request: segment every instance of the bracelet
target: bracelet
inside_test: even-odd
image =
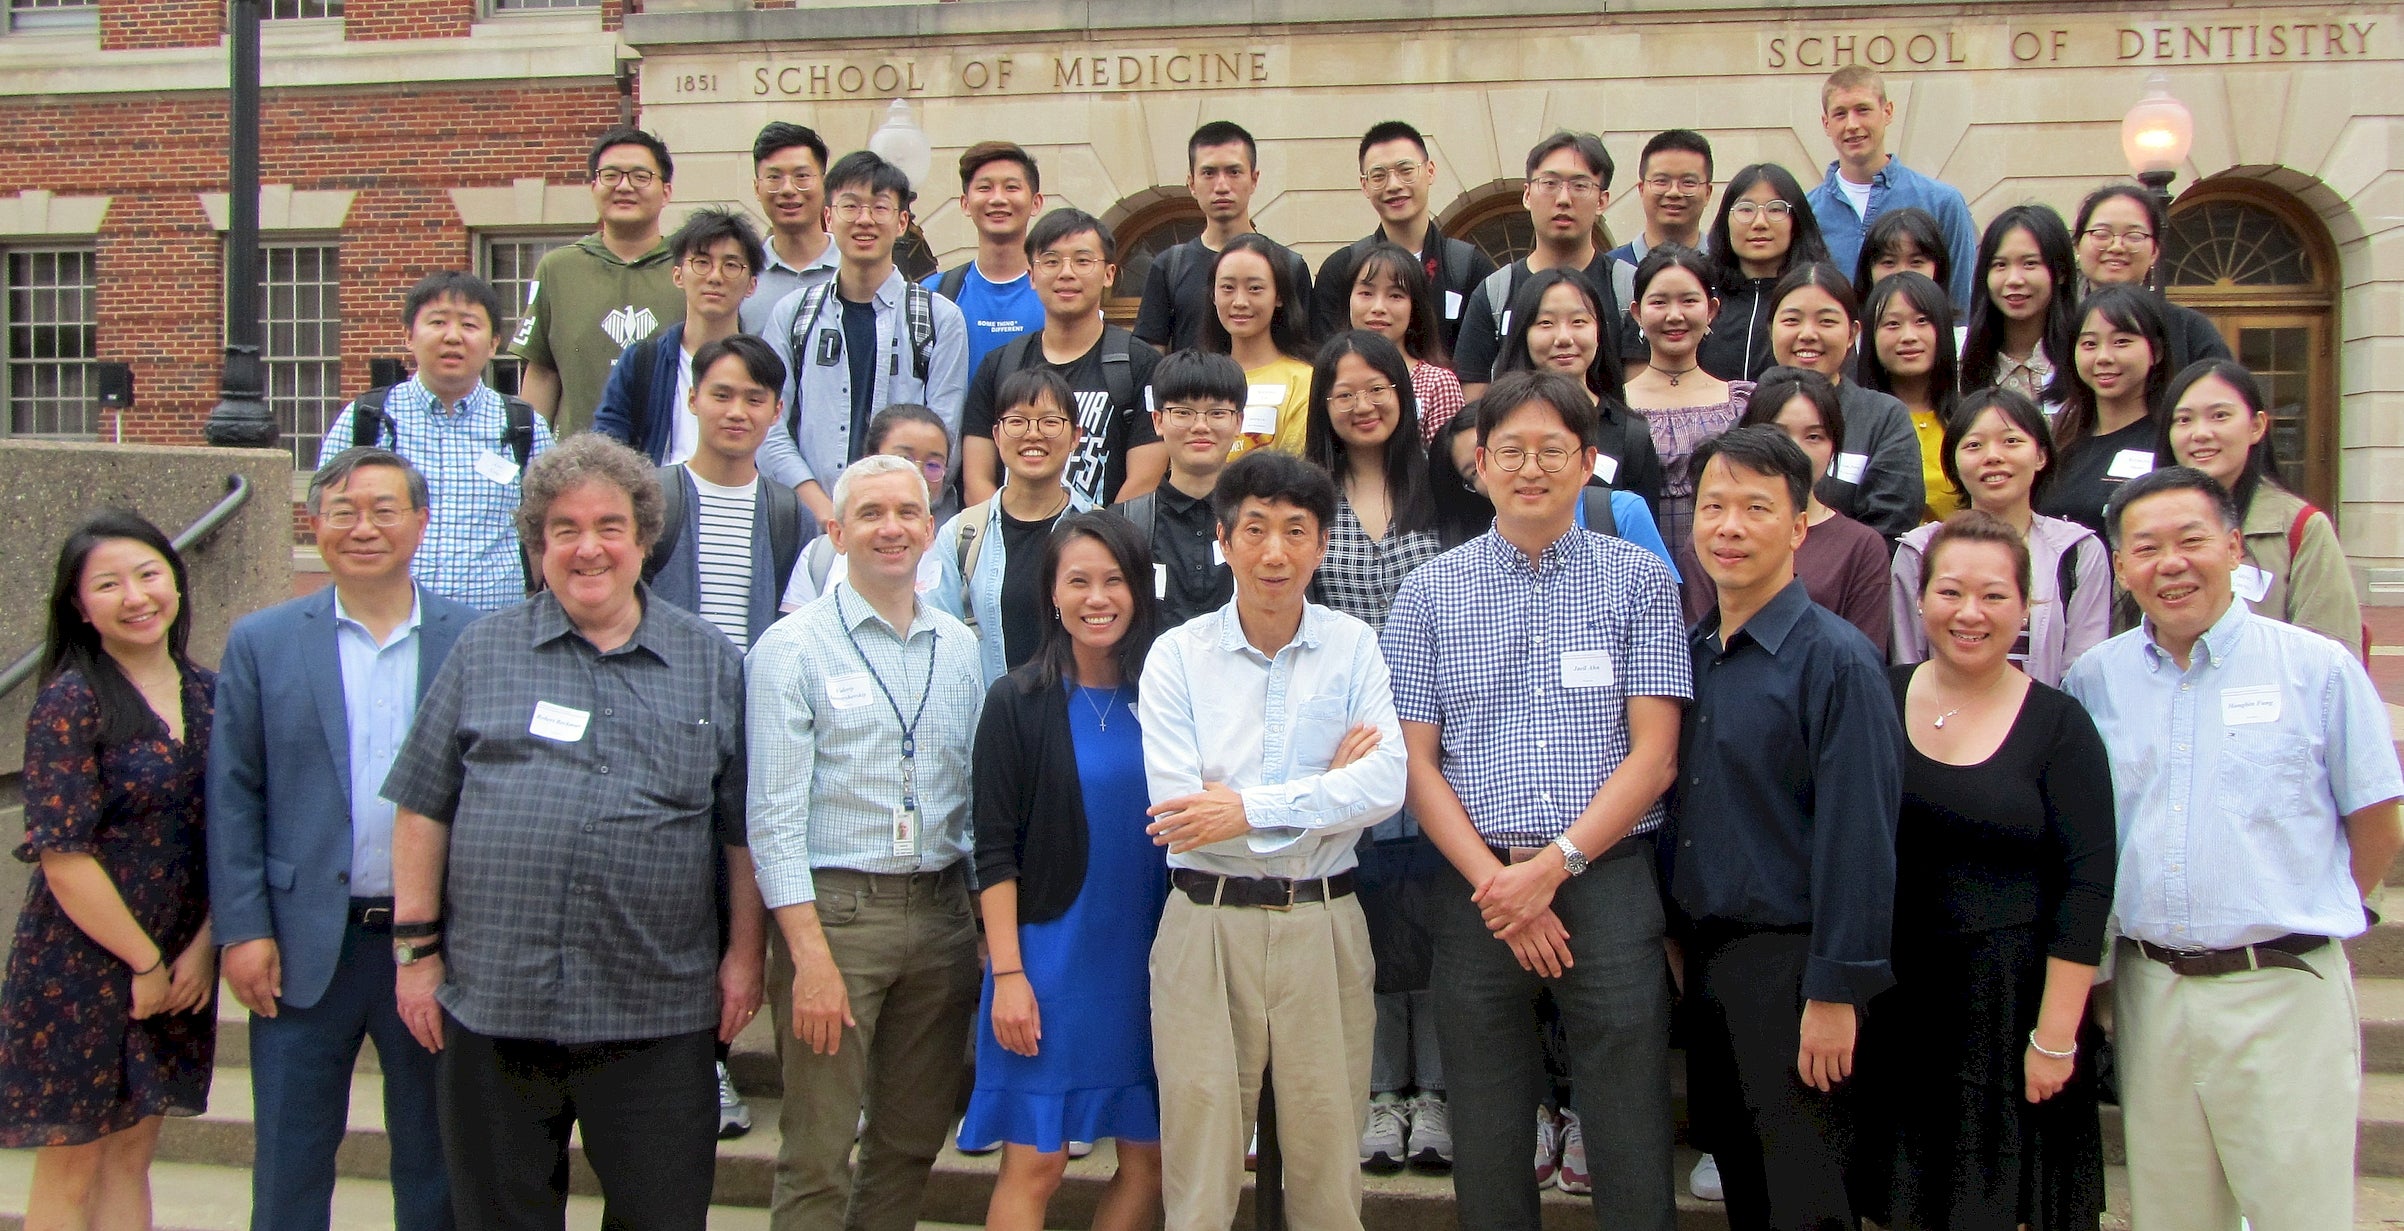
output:
[[[2058,1052],[2046,1048],[2037,1040],[2036,1032],[2033,1028],[2029,1034],[2029,1046],[2040,1055],[2047,1058],[2057,1060],[2071,1060],[2077,1056],[2077,1046],[2075,1041],[2070,1049]]]
[[[993,972],[993,977],[998,980],[999,978],[1011,975],[1019,975],[1023,977],[1024,972],[1023,967],[1006,970],[997,970]]]
[[[165,957],[162,949],[158,957],[149,967],[132,972],[132,977],[139,978],[157,971],[164,965]]]

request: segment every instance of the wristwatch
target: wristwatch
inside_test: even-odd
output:
[[[397,966],[408,966],[442,953],[442,942],[438,939],[414,939],[402,938],[395,940],[393,947],[394,959]]]
[[[423,939],[440,935],[443,927],[442,919],[436,919],[413,922],[395,922],[390,925],[391,935],[398,939]]]
[[[1562,854],[1566,872],[1572,877],[1580,876],[1587,871],[1589,864],[1587,857],[1579,850],[1566,834],[1556,838],[1553,844]]]

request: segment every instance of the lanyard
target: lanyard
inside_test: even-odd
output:
[[[913,715],[905,720],[897,700],[858,640],[843,606],[839,587],[835,593],[839,622],[861,662],[885,698],[902,732],[902,771],[904,783],[904,808],[915,808],[914,782],[915,732],[922,719],[931,692],[940,635],[931,635],[927,678]]]

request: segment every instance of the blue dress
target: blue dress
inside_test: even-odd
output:
[[[993,977],[984,978],[978,1017],[976,1084],[958,1139],[965,1149],[1007,1142],[1057,1152],[1069,1141],[1121,1140],[1155,1142],[1160,1136],[1149,1014],[1149,956],[1167,890],[1165,854],[1146,833],[1148,798],[1134,689],[1080,689],[1069,700],[1070,725],[1088,825],[1088,865],[1078,897],[1060,919],[1018,927],[1022,962],[1037,1001],[1042,1035],[1036,1056],[1020,1056],[1001,1047],[992,1029]]]

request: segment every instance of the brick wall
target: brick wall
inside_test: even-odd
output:
[[[101,48],[105,50],[216,45],[221,41],[225,26],[226,0],[107,0],[102,4],[100,22]]]
[[[344,0],[344,38],[361,41],[468,36],[477,11],[477,0]]]
[[[523,175],[570,183],[583,175],[586,142],[616,121],[618,95],[610,82],[583,85],[268,91],[262,111],[263,182],[304,188],[357,190],[340,242],[345,390],[365,387],[368,357],[402,352],[396,317],[408,284],[434,268],[473,267],[473,238],[455,214],[447,188],[504,185]],[[125,100],[0,99],[0,195],[39,187],[65,195],[109,193],[114,199],[96,243],[98,354],[134,366],[139,403],[125,418],[127,440],[191,444],[215,399],[222,340],[216,307],[222,282],[220,245],[196,194],[225,191],[226,112],[221,96],[152,96]]]

